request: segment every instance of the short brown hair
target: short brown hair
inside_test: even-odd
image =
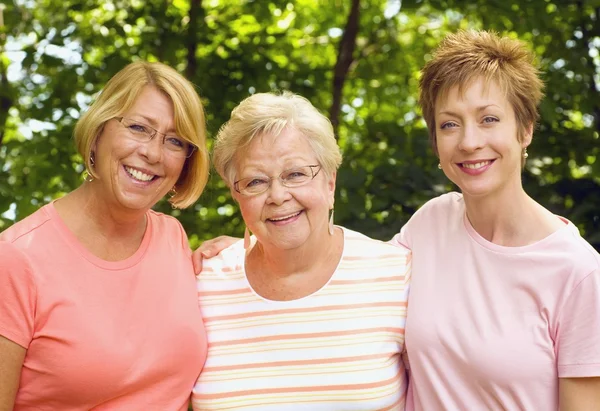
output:
[[[535,125],[539,118],[537,108],[543,96],[543,83],[539,77],[539,72],[535,64],[533,55],[521,40],[500,36],[496,33],[487,31],[460,31],[445,37],[435,51],[431,60],[427,62],[421,72],[419,101],[428,129],[434,152],[438,156],[435,117],[435,105],[439,98],[443,98],[453,86],[458,86],[460,93],[476,79],[483,77],[487,85],[494,80],[503,91],[514,111],[518,127],[518,137],[520,141],[526,130]]]
[[[206,129],[203,105],[192,83],[172,68],[162,63],[139,61],[129,64],[112,77],[87,112],[83,114],[75,126],[74,137],[80,155],[84,158],[84,162],[89,173],[94,177],[94,171],[90,159],[93,146],[107,121],[122,114],[131,108],[144,88],[150,85],[165,94],[173,103],[176,132],[178,136],[197,147],[191,157],[187,159],[175,187],[176,193],[168,202],[179,208],[186,208],[197,200],[207,183],[209,171],[209,157],[206,145]]]

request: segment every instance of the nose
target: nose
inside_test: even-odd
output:
[[[163,135],[157,133],[151,140],[146,142],[141,145],[140,152],[144,157],[146,157],[149,163],[156,163],[160,161],[162,157],[163,153]]]
[[[483,139],[481,133],[478,129],[476,125],[471,122],[467,122],[462,126],[459,145],[460,150],[467,152],[472,152],[482,148],[483,144]]]
[[[267,201],[272,204],[279,205],[290,199],[291,195],[289,191],[289,188],[284,186],[278,178],[274,178],[271,183],[271,185],[268,191],[268,197]]]

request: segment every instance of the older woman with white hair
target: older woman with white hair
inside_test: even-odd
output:
[[[334,194],[337,170],[342,160],[329,120],[315,109],[305,98],[287,92],[280,95],[268,93],[256,94],[242,101],[219,132],[214,149],[214,165],[239,205],[247,229],[244,241],[238,241],[213,258],[204,260],[202,272],[197,277],[198,296],[206,328],[209,348],[205,367],[195,386],[191,401],[195,410],[245,409],[250,410],[292,410],[371,409],[404,410],[407,381],[401,355],[404,345],[404,331],[410,272],[410,252],[333,224]]]

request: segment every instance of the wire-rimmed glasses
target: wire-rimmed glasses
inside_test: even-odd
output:
[[[299,187],[308,183],[314,179],[321,169],[321,165],[306,165],[285,170],[277,176],[273,177],[261,176],[256,176],[243,178],[234,182],[234,188],[238,193],[249,196],[261,194],[267,191],[270,187],[274,179],[279,179],[282,185],[289,188]]]
[[[124,117],[115,117],[114,119],[116,120],[127,129],[129,137],[137,141],[145,143],[149,142],[158,134],[163,135],[163,146],[167,153],[180,157],[189,158],[193,153],[196,148],[193,144],[189,143],[181,138],[174,135],[168,135],[159,131],[152,127],[142,122]]]

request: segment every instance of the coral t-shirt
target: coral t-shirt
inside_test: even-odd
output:
[[[202,368],[206,354],[206,338],[198,305],[189,247],[182,226],[173,218],[151,211],[147,213],[147,229],[138,251],[125,261],[109,262],[97,258],[81,245],[57,214],[52,203],[0,234],[0,334],[27,349],[14,410],[187,410],[191,390]]]
[[[409,299],[406,338],[411,377],[406,410],[558,410],[558,378],[600,376],[600,255],[581,238],[576,228],[565,220],[565,226],[539,242],[521,247],[504,247],[488,242],[477,233],[467,219],[462,194],[450,193],[431,200],[418,211],[392,241],[413,250],[413,277]]]

